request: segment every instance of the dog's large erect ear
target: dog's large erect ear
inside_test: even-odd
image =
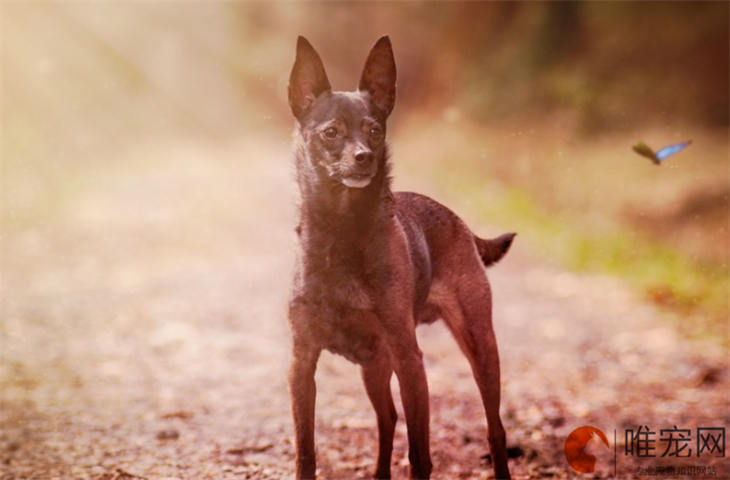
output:
[[[376,43],[368,55],[360,81],[359,88],[360,90],[369,92],[374,106],[386,116],[392,111],[395,102],[396,82],[396,68],[391,43],[388,36],[383,36]]]
[[[294,115],[299,119],[311,106],[317,97],[323,93],[332,90],[320,57],[305,37],[299,36],[297,41],[296,58],[290,77],[288,89],[288,97],[290,106]]]

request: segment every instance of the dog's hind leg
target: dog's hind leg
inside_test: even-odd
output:
[[[439,296],[439,307],[444,320],[469,362],[481,395],[488,423],[488,439],[496,478],[501,480],[510,478],[507,462],[506,443],[506,434],[499,415],[500,401],[500,368],[497,344],[491,321],[491,293],[488,281],[481,265],[475,265],[473,274],[454,279],[455,285],[448,291],[442,292]]]
[[[390,385],[390,380],[393,372],[387,352],[382,352],[382,355],[378,355],[374,360],[362,365],[362,378],[369,398],[375,411],[377,418],[379,441],[379,446],[376,470],[372,476],[376,479],[391,479],[390,471],[394,432],[397,419],[397,415],[392,396]]]

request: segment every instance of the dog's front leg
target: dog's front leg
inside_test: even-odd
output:
[[[409,478],[414,479],[429,479],[432,467],[429,445],[429,398],[427,381],[421,352],[417,343],[414,329],[407,332],[403,331],[393,331],[390,336],[389,343],[393,365],[399,383],[407,427],[409,446],[409,459],[411,467]]]
[[[391,472],[390,468],[393,443],[393,438],[397,417],[397,413],[393,401],[390,385],[390,380],[393,372],[388,351],[379,351],[377,356],[371,361],[362,366],[362,375],[367,393],[376,412],[379,436],[379,448],[376,468],[373,475],[375,479],[382,480],[391,479]]]
[[[314,438],[314,426],[316,387],[314,378],[316,367],[320,352],[319,348],[295,333],[294,340],[292,361],[289,374],[289,382],[295,431],[296,463],[296,480],[315,478],[316,464]]]

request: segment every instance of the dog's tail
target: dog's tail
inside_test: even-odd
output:
[[[507,233],[491,239],[484,239],[474,236],[474,240],[479,254],[486,268],[487,267],[499,261],[508,251],[517,233]]]

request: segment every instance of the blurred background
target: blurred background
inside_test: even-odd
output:
[[[77,373],[95,364],[106,380],[130,377],[129,365],[99,358],[148,358],[138,352],[186,346],[160,363],[139,365],[135,372],[147,388],[177,368],[181,390],[194,375],[225,375],[232,355],[255,371],[256,352],[279,347],[275,339],[286,335],[283,310],[289,251],[294,198],[289,144],[293,121],[285,96],[297,35],[305,35],[321,54],[334,89],[354,89],[368,50],[380,35],[391,35],[398,69],[398,99],[388,127],[397,188],[424,191],[456,210],[482,233],[520,232],[514,254],[528,264],[544,264],[564,272],[606,275],[626,286],[645,305],[657,305],[662,324],[682,337],[727,347],[730,191],[728,2],[418,2],[343,3],[339,2],[2,2],[0,14],[2,196],[0,202],[3,312],[0,327],[5,407],[19,401],[23,409],[7,409],[11,429],[32,418],[29,397],[38,405],[63,405],[59,391],[98,377]],[[657,166],[630,149],[639,140],[656,148],[690,139],[694,144]],[[119,413],[128,405],[111,386],[103,402],[120,401]],[[205,362],[220,361],[219,368],[188,363],[197,351]],[[231,333],[243,321],[252,322],[242,339]],[[170,394],[159,400],[167,413],[175,406]],[[158,377],[149,373],[162,365],[167,370]],[[221,338],[203,334],[220,327]],[[233,346],[233,338],[246,342],[244,349]],[[241,312],[240,299],[254,300]],[[565,288],[550,280],[544,288]]]
[[[307,35],[323,57],[333,86],[342,89],[354,88],[368,47],[383,33],[392,36],[399,72],[398,106],[391,122],[397,167],[415,169],[438,178],[439,188],[468,191],[471,203],[491,221],[519,231],[548,257],[572,266],[616,273],[644,289],[650,299],[674,308],[699,309],[723,321],[727,317],[728,201],[728,5],[723,2],[687,2],[437,3],[337,4],[258,3],[102,4],[98,3],[3,5],[2,150],[4,169],[3,227],[10,230],[61,204],[96,173],[121,166],[108,154],[179,137],[221,143],[253,137],[263,130],[280,135],[292,126],[285,94],[296,34]],[[642,139],[655,148],[691,138],[694,145],[658,168],[632,152],[630,146]],[[425,139],[436,139],[435,145],[423,145]]]

